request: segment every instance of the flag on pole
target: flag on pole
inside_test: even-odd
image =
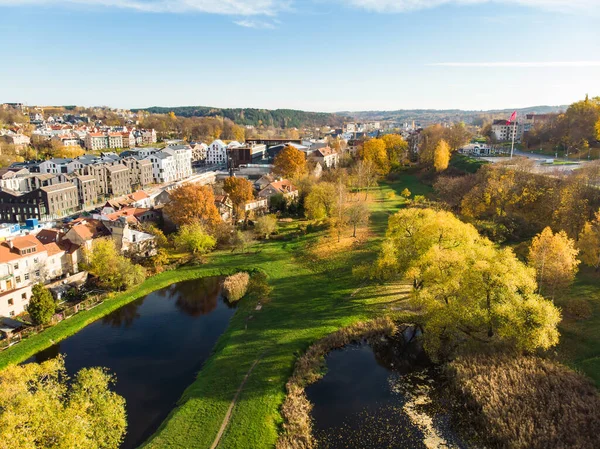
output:
[[[509,125],[510,123],[515,121],[517,117],[517,111],[514,111],[511,116],[508,122]]]

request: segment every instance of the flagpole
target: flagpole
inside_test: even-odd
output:
[[[510,158],[511,160],[513,159],[513,155],[514,149],[515,139],[517,127],[517,122],[516,117],[515,115],[513,134],[512,132],[512,137],[511,154]]]

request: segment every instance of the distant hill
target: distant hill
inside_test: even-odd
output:
[[[450,109],[446,110],[424,109],[413,109],[389,111],[346,111],[338,112],[337,115],[351,117],[355,120],[360,121],[378,121],[409,122],[413,120],[422,124],[427,124],[448,121],[463,121],[469,123],[478,122],[483,117],[509,116],[515,109],[509,108],[505,109],[485,110],[470,110]],[[520,115],[534,113],[541,114],[565,111],[569,105],[560,105],[558,106],[538,106],[516,109]]]
[[[340,126],[349,119],[338,114],[315,112],[310,112],[287,109],[270,110],[266,109],[242,108],[217,108],[201,106],[184,106],[180,107],[153,107],[142,109],[132,109],[133,113],[142,110],[150,113],[163,114],[174,112],[177,116],[188,117],[221,117],[228,118],[240,125],[250,125],[257,126],[261,125],[278,127],[279,128],[297,128],[329,126]]]

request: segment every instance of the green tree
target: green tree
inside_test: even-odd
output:
[[[270,235],[277,231],[277,216],[270,214],[272,215],[266,215],[261,217],[256,220],[255,225],[255,230],[258,235],[267,239],[269,239]]]
[[[56,311],[56,304],[49,290],[45,288],[42,284],[37,284],[32,287],[32,294],[27,310],[33,323],[37,325],[44,325],[49,323]]]
[[[310,192],[305,199],[304,206],[305,212],[308,218],[318,220],[333,217],[336,201],[336,187],[334,184],[326,182],[322,182],[313,186]]]
[[[197,222],[183,225],[180,229],[174,239],[176,247],[182,250],[190,253],[195,257],[199,257],[209,252],[216,246],[216,242],[215,238],[205,232],[205,231],[201,224]]]
[[[89,272],[97,278],[98,284],[102,287],[109,289],[120,290],[126,289],[143,282],[146,276],[145,271],[140,265],[134,264],[127,258],[119,254],[117,249],[113,240],[109,238],[100,238],[94,240],[91,251],[85,251],[84,254],[85,261],[84,266]]]
[[[67,376],[63,359],[59,357],[40,364],[12,365],[5,368],[0,373],[0,447],[26,449],[48,449],[52,448],[71,449],[79,448],[94,449],[118,449],[123,441],[127,425],[124,399],[109,389],[116,379],[101,368],[85,368],[78,372],[72,380]]]
[[[548,288],[553,297],[556,292],[569,286],[573,281],[578,270],[579,263],[577,256],[579,251],[575,247],[575,243],[563,230],[557,233],[553,233],[550,227],[546,227],[541,233],[534,237],[531,244],[528,257],[529,265],[536,269],[540,294]]]

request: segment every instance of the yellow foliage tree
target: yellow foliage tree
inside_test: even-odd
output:
[[[594,220],[586,223],[582,231],[579,236],[578,245],[580,252],[580,257],[582,262],[587,265],[595,268],[597,272],[600,268],[600,209],[596,214]]]
[[[390,163],[387,154],[385,141],[381,139],[370,139],[363,144],[360,154],[361,159],[366,162],[371,162],[377,171],[379,175],[386,176],[390,170]]]
[[[436,171],[439,172],[446,170],[448,167],[450,159],[450,148],[446,140],[442,139],[438,143],[434,151],[434,166]]]
[[[301,177],[307,173],[307,168],[306,157],[304,153],[290,145],[287,145],[275,158],[273,172],[277,175],[292,179],[296,179]]]
[[[579,260],[576,258],[579,252],[575,247],[575,242],[563,231],[554,234],[550,227],[546,227],[541,233],[534,237],[530,246],[528,259],[529,265],[536,270],[540,295],[544,289],[548,288],[553,296],[559,290],[567,287],[572,283],[578,270]]]
[[[222,221],[215,204],[214,195],[211,186],[204,186],[197,184],[187,184],[170,192],[170,201],[165,205],[164,210],[166,214],[176,225],[180,226],[197,222],[201,223],[211,234]]]

